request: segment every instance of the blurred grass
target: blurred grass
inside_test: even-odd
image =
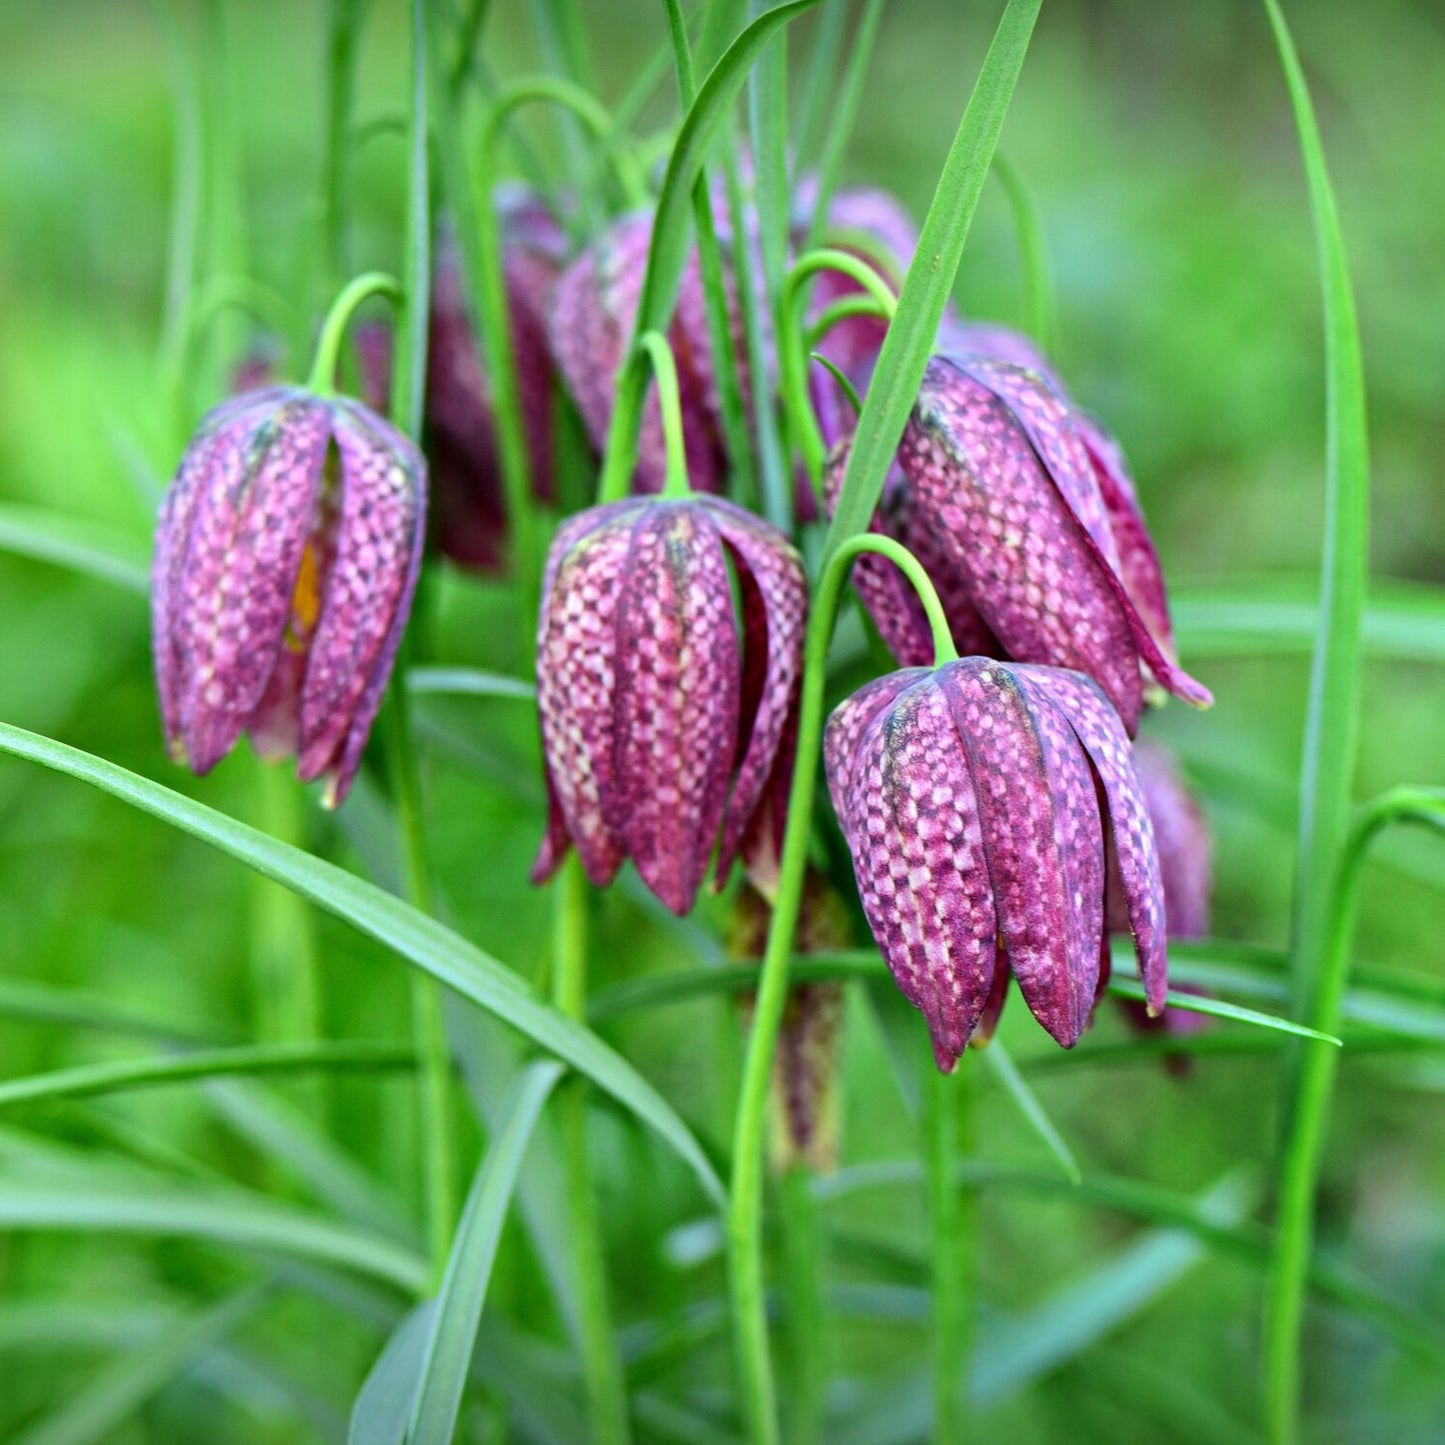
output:
[[[1316,565],[1322,470],[1321,355],[1313,251],[1293,132],[1261,12],[1230,0],[1185,6],[1096,1],[1046,5],[1004,140],[1039,201],[1057,293],[1059,367],[1126,445],[1170,578],[1213,586]],[[0,16],[0,501],[53,508],[147,539],[155,479],[168,477],[181,443],[156,380],[172,140],[165,57],[148,9],[137,2],[7,0]],[[1444,18],[1432,3],[1317,1],[1291,16],[1318,103],[1355,273],[1371,398],[1377,575],[1445,583],[1445,491],[1439,486],[1445,299]],[[192,1030],[247,1034],[247,879],[230,863],[113,803],[9,761],[0,767],[0,964],[7,976],[92,991]],[[254,822],[254,766],[244,750],[201,781],[165,764],[152,697],[144,601],[40,563],[0,556],[0,719],[61,737]],[[261,1270],[193,1243],[0,1234],[3,1308],[83,1306],[82,1314],[0,1337],[0,1436],[12,1434],[105,1368],[111,1350],[155,1350],[181,1315],[207,1312]],[[523,883],[541,823],[534,727],[527,704],[498,699],[419,699],[440,888],[450,922],[528,975],[542,966],[547,909]],[[286,1276],[216,1352],[107,1439],[219,1442],[331,1439],[400,1301],[307,1298],[308,1282]],[[1186,657],[1220,700],[1204,717],[1171,707],[1151,725],[1209,777],[1232,776],[1205,800],[1218,837],[1217,933],[1280,944],[1287,928],[1293,790],[1306,676],[1304,660]],[[1345,1056],[1321,1199],[1322,1248],[1421,1310],[1445,1314],[1445,1126],[1429,1076]],[[1192,1192],[1273,1150],[1275,1061],[1263,1057],[1202,1059],[1183,1081],[1149,1069],[1040,1071],[1030,1080],[1083,1165]],[[225,7],[257,277],[295,295],[321,171],[323,6],[257,0]],[[886,182],[918,211],[925,203],[992,21],[966,6],[972,53],[956,65],[957,7],[927,0],[888,4],[845,178]],[[18,1111],[0,1124],[0,1150],[42,1138],[88,1159],[109,1151],[310,1200],[306,1186],[227,1126],[205,1092],[176,1089]],[[686,1301],[722,1291],[720,1262],[670,1263],[665,1240],[697,1202],[680,1167],[602,1106],[591,1120],[620,1324],[681,1317]],[[1255,1274],[1214,1260],[1109,1336],[1107,1356],[1182,1381],[1238,1421],[1252,1418]],[[1315,1440],[1438,1439],[1439,1379],[1336,1312],[1315,1310],[1307,1338]],[[1057,1201],[985,1193],[983,1300],[999,1311],[1026,1310],[1131,1238],[1134,1224]],[[1135,1413],[1100,1353],[987,1412],[990,1434],[1019,1441],[1209,1438],[1159,1400]],[[700,1002],[603,1027],[713,1145],[725,1140],[728,1006]],[[1444,781],[1441,669],[1393,662],[1367,668],[1360,789]],[[318,918],[326,1030],[333,1037],[404,1038],[406,980],[381,950]],[[390,1076],[335,1078],[323,1128],[416,1205],[409,1086]],[[1372,865],[1363,895],[1360,958],[1442,976],[1439,885]],[[852,1163],[913,1152],[881,1043],[860,997],[849,998],[845,1154]],[[515,673],[517,623],[503,589],[449,575],[436,591],[432,658]],[[695,960],[698,936],[620,888],[598,908],[599,947],[614,979]],[[986,189],[957,294],[970,315],[1018,321],[1020,273],[1003,193]],[[663,38],[660,8],[642,0],[596,0],[585,12],[601,94],[614,100]],[[359,155],[354,263],[396,266],[402,148],[380,134]],[[0,1018],[4,1076],[135,1054],[136,1041]],[[917,1324],[876,1320],[839,1331],[839,1377],[906,1376],[924,1349]],[[372,789],[332,819],[310,814],[311,846],[362,872],[386,867],[391,844]],[[401,8],[376,4],[362,46],[359,116],[394,114],[402,93]],[[514,1325],[558,1339],[537,1264],[515,1224],[506,1231],[492,1298]],[[864,1195],[837,1207],[837,1226],[922,1258],[922,1198]],[[1042,1148],[991,1081],[979,1124],[984,1157],[1047,1167]],[[497,74],[536,68],[538,53],[519,7],[498,4],[488,45]],[[705,1401],[729,1382],[722,1334],[661,1380]],[[1005,1015],[1003,1038],[1024,1070],[1046,1041],[1016,1002]],[[188,387],[196,411],[216,397],[226,360],[209,349]],[[878,1282],[878,1264],[843,1252],[837,1278]],[[540,114],[519,127],[539,150],[557,142]],[[1125,1036],[1107,1010],[1082,1048]],[[804,67],[812,28],[799,28],[790,53]],[[724,909],[709,901],[699,918],[715,935]],[[1260,812],[1273,790],[1286,826]],[[647,115],[669,119],[667,86]]]

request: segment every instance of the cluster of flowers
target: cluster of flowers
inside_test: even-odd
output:
[[[1203,930],[1208,838],[1168,759],[1133,747],[1142,711],[1165,691],[1202,706],[1209,694],[1177,666],[1160,566],[1117,447],[1078,407],[1026,337],[946,319],[872,526],[909,549],[934,581],[961,657],[936,666],[926,612],[900,570],[876,554],[855,563],[853,585],[900,667],[841,703],[826,727],[825,769],[870,926],[902,991],[925,1014],[941,1068],[991,1032],[1011,975],[1040,1023],[1065,1047],[1079,1039],[1108,973],[1108,927],[1133,931],[1151,1012],[1165,1002],[1165,904],[1177,933]],[[592,883],[606,886],[627,858],[667,908],[688,912],[712,864],[718,888],[740,858],[763,899],[773,888],[792,761],[809,591],[799,551],[781,531],[724,496],[730,474],[702,284],[695,260],[685,277],[668,339],[675,359],[690,494],[661,494],[668,452],[656,393],[644,411],[631,497],[571,515],[557,529],[546,564],[538,630],[539,705],[550,809],[534,880],[547,878],[572,846]],[[165,731],[174,755],[205,772],[248,730],[262,752],[296,752],[302,778],[325,777],[331,803],[346,795],[390,672],[424,546],[426,467],[415,446],[358,401],[275,387],[242,395],[212,412],[186,454],[162,512],[155,559],[155,649]],[[513,345],[535,485],[543,501],[556,495],[552,446],[555,391],[565,389],[598,449],[607,433],[651,239],[651,215],[626,216],[569,262],[564,232],[535,196],[510,194],[500,202]],[[441,550],[466,567],[496,568],[505,553],[504,508],[492,405],[454,255],[443,246],[433,295],[425,431]],[[874,191],[837,195],[826,215],[840,246],[909,263],[917,235],[894,201]],[[820,500],[804,485],[796,509],[805,521],[837,500],[852,426],[844,389],[820,371],[808,390],[829,455]],[[834,307],[838,320],[817,346],[852,388],[866,390],[886,332],[881,318]],[[360,346],[369,397],[385,395],[386,336],[374,331]],[[813,284],[811,320],[858,285],[826,270]],[[735,276],[728,270],[729,325],[744,355]],[[755,242],[718,225],[725,255]],[[743,373],[743,393],[773,382]]]

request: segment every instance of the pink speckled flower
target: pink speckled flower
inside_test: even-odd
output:
[[[926,1015],[939,1067],[951,1069],[974,1033],[991,1030],[1011,971],[1035,1017],[1060,1044],[1071,1048],[1086,1026],[1100,986],[1105,935],[1106,830],[1113,840],[1121,887],[1152,1011],[1162,1009],[1166,990],[1164,907],[1152,827],[1125,730],[1098,684],[1080,672],[967,657],[934,669],[914,668],[888,675],[864,687],[833,712],[825,736],[825,761],[832,799],[852,854],[864,912],[903,994]]]
[[[724,499],[696,496],[628,499],[590,509],[564,522],[553,541],[544,578],[538,641],[539,704],[550,801],[548,831],[532,873],[535,882],[551,876],[570,842],[595,886],[609,884],[627,856],[656,895],[679,915],[691,909],[721,829],[717,879],[725,879],[754,811],[765,796],[799,682],[807,587],[798,553],[777,530]],[[735,570],[742,617],[736,617],[728,564]]]
[[[625,216],[587,248],[558,281],[553,298],[550,332],[553,354],[595,446],[604,446],[616,396],[616,375],[630,337],[644,277],[654,218],[650,212]],[[693,490],[716,493],[725,489],[727,462],[699,263],[695,250],[689,258],[668,336],[678,373],[688,476]],[[654,494],[662,489],[666,471],[666,451],[658,401],[654,387],[645,406],[639,436],[635,483],[637,491]],[[735,305],[730,307],[736,356],[744,355],[740,316]]]
[[[495,574],[504,567],[506,510],[491,380],[483,366],[468,306],[457,244],[445,228],[438,238],[429,317],[423,443],[430,462],[435,537],[439,551],[462,567]],[[533,486],[539,499],[553,498],[552,405],[556,375],[546,328],[553,288],[562,266],[567,241],[559,225],[539,196],[519,187],[506,187],[494,197],[500,224],[511,337]],[[356,329],[356,343],[369,403],[385,410],[391,369],[391,332],[385,325],[375,323]]]
[[[1171,661],[1169,640],[1150,628],[1168,628],[1162,585],[1137,505],[1121,494],[1111,512],[1074,410],[1042,374],[1020,365],[970,355],[932,359],[897,453],[901,479],[879,522],[890,531],[889,506],[910,543],[925,541],[940,559],[930,570],[947,591],[960,591],[1007,658],[1081,670],[1099,682],[1133,736],[1142,706],[1144,670],[1168,690],[1198,706],[1210,703],[1210,694]],[[905,656],[919,656],[900,629],[879,619],[886,638]],[[1127,552],[1136,586],[1131,589],[1122,557]],[[976,646],[976,636],[964,635],[960,647]],[[1133,528],[1115,521],[1121,514],[1132,520]],[[1154,567],[1145,580],[1145,559]]]
[[[263,756],[297,753],[301,779],[326,778],[326,802],[333,807],[346,796],[384,691],[414,592],[424,536],[426,473],[423,457],[406,437],[359,402],[276,386],[236,397],[208,414],[186,452],[160,510],[152,578],[153,645],[161,710],[170,753],[203,774],[228,753],[244,730]]]

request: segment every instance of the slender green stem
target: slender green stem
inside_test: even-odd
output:
[[[380,272],[368,272],[356,277],[342,289],[327,314],[318,340],[312,368],[307,383],[308,388],[320,394],[330,394],[334,389],[341,343],[354,313],[364,301],[375,295],[384,295],[397,302],[402,297],[402,288],[395,278]]]
[[[804,332],[804,349],[812,352],[833,327],[846,320],[859,317],[873,317],[887,321],[891,318],[895,307],[891,305],[885,308],[871,295],[854,293],[842,297],[830,304]]]
[[[666,466],[663,496],[674,498],[689,496],[691,492],[687,469],[678,375],[670,346],[660,332],[648,331],[639,340],[639,347],[650,362],[652,372],[656,380],[666,452]]]
[[[476,49],[490,6],[490,0],[468,0],[467,8],[457,24],[457,38],[453,62],[447,73],[447,96],[454,105],[459,100],[473,68]]]
[[[1312,1250],[1315,1195],[1339,1051],[1321,1041],[1298,1046],[1302,1056],[1291,1073],[1293,1091],[1288,1101],[1287,1132],[1281,1156],[1276,1228],[1270,1271],[1267,1321],[1271,1363],[1278,1370],[1288,1361],[1289,1373],[1269,1374],[1270,1386],[1288,1391],[1277,1395],[1271,1390],[1269,1425],[1272,1440],[1290,1440],[1298,1427],[1299,1341]],[[1378,798],[1360,814],[1347,837],[1329,901],[1324,953],[1315,979],[1309,1023],[1321,1033],[1337,1034],[1341,1024],[1357,910],[1362,865],[1372,840],[1388,825],[1414,821],[1445,832],[1445,790],[1401,788]]]
[[[1011,212],[1020,259],[1023,304],[1024,328],[1045,354],[1049,354],[1054,343],[1054,306],[1043,227],[1038,209],[1031,192],[1018,168],[1003,153],[995,153],[993,172],[1003,189]]]
[[[326,137],[323,155],[322,195],[323,199],[322,240],[323,275],[327,286],[333,288],[348,271],[346,248],[351,186],[350,149],[356,73],[356,59],[361,33],[359,0],[330,0],[326,112]]]
[[[822,1439],[826,1404],[828,1315],[822,1291],[822,1248],[811,1170],[796,1164],[780,1181],[784,1257],[785,1327],[789,1373],[787,1400],[787,1438],[792,1445],[812,1445]]]
[[[818,248],[807,252],[792,265],[783,282],[780,309],[780,386],[791,429],[815,490],[820,492],[826,449],[807,393],[806,376],[806,357],[816,337],[804,327],[802,313],[808,281],[821,271],[839,272],[853,279],[864,289],[864,296],[872,308],[890,320],[896,309],[896,297],[885,281],[867,262],[855,255],[834,248]]]
[[[789,967],[802,896],[814,789],[822,734],[826,661],[841,592],[854,558],[863,551],[879,551],[902,568],[916,587],[929,617],[939,663],[957,656],[942,608],[931,582],[907,549],[887,538],[860,534],[843,542],[824,563],[815,591],[805,642],[795,767],[789,798],[776,896],[745,1061],[734,1134],[733,1171],[728,1210],[729,1285],[735,1343],[742,1375],[743,1401],[750,1437],[757,1445],[775,1445],[779,1438],[776,1396],[767,1339],[761,1236],[764,1143],[773,1056],[787,995]]]
[[[824,129],[831,131],[835,120],[834,111],[838,90],[838,68],[843,53],[848,7],[846,0],[834,0],[822,6],[811,48],[811,56],[803,88],[803,98],[795,131],[795,152],[799,166],[806,167],[814,163],[815,154],[820,151],[820,135]]]
[[[183,397],[191,335],[188,323],[196,271],[202,192],[201,102],[198,70],[168,0],[154,0],[153,10],[164,35],[174,106],[174,137],[172,191],[167,249],[164,305],[160,345],[160,374],[174,425],[183,429],[185,422]]]
[[[630,1436],[626,1387],[611,1319],[604,1250],[589,1162],[587,1127],[587,1089],[584,1081],[575,1078],[565,1083],[557,1101],[561,1135],[568,1227],[577,1273],[577,1297],[584,1375],[596,1445],[624,1445]],[[588,924],[588,884],[574,855],[566,860],[556,884],[552,1000],[569,1017],[586,1020]]]
[[[954,1175],[954,1159],[959,1122],[959,1090],[963,1078],[942,1073],[930,1063],[924,1063],[929,1076],[924,1091],[923,1131],[932,1263],[931,1320],[932,1381],[934,1410],[932,1436],[933,1445],[958,1445],[964,1438],[964,1409],[963,1388],[967,1371],[969,1321],[966,1242],[962,1226],[960,1190]]]
[[[458,157],[449,168],[453,203],[457,211],[459,236],[472,278],[482,356],[491,384],[507,521],[520,595],[519,606],[530,648],[530,622],[539,601],[541,569],[535,514],[535,479],[532,473],[506,279],[502,237],[494,196],[497,184],[500,142],[510,118],[523,106],[538,102],[559,105],[606,145],[614,135],[611,115],[587,92],[571,82],[549,76],[528,77],[508,87],[488,109],[478,141],[470,182]],[[608,144],[626,187],[634,191],[641,184],[620,154]]]
[[[1291,100],[1308,187],[1319,261],[1325,338],[1327,449],[1319,622],[1313,654],[1300,779],[1296,892],[1292,932],[1291,993],[1296,1015],[1313,1020],[1330,1004],[1327,960],[1338,921],[1334,891],[1341,880],[1356,759],[1362,622],[1368,569],[1368,456],[1363,369],[1349,271],[1331,182],[1303,70],[1277,0],[1264,0]],[[1265,1428],[1274,1445],[1290,1445],[1298,1438],[1301,1371],[1300,1317],[1304,1270],[1310,1246],[1309,1198],[1296,1196],[1314,1177],[1302,1162],[1309,1141],[1298,1142],[1309,1123],[1284,1115],[1285,1148],[1280,1157],[1281,1222],[1266,1303],[1264,1364]],[[1329,1092],[1333,1066],[1317,1061],[1319,1048],[1289,1061],[1282,1081],[1286,1105]],[[1307,1092],[1299,1075],[1327,1071]]]
[[[757,500],[757,482],[742,390],[740,369],[733,339],[728,295],[722,252],[717,235],[707,172],[700,170],[693,192],[694,222],[709,341],[724,441],[734,476],[734,495],[749,504]],[[681,104],[685,112],[696,99],[695,73],[680,0],[664,0]]]
[[[201,139],[204,150],[202,177],[204,188],[206,259],[202,268],[206,274],[250,275],[251,271],[246,224],[245,193],[241,151],[233,119],[239,112],[235,102],[235,75],[228,56],[225,9],[219,0],[204,0],[200,7],[201,63]],[[224,358],[235,354],[241,336],[222,327],[217,347]]]
[[[843,156],[852,131],[883,9],[883,0],[865,0],[848,54],[848,67],[841,93],[830,94],[829,121],[826,140],[818,167],[818,192],[815,211],[809,231],[808,244],[812,246],[823,233],[827,222],[828,202],[836,189]]]

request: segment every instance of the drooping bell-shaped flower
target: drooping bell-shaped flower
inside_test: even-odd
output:
[[[937,667],[902,670],[867,685],[833,712],[824,741],[829,789],[852,856],[865,914],[896,982],[926,1017],[940,1068],[951,1069],[974,1033],[992,1027],[1011,971],[1036,1019],[1065,1048],[1074,1045],[1089,1019],[1103,975],[1107,839],[1113,839],[1121,888],[1152,1012],[1163,1008],[1166,989],[1164,907],[1152,827],[1124,727],[1098,684],[1076,671],[966,657]]]
[[[616,398],[617,369],[630,342],[649,254],[654,216],[648,212],[626,215],[593,242],[562,275],[554,292],[550,324],[551,350],[595,446],[604,446]],[[677,367],[688,479],[693,490],[715,493],[725,489],[727,461],[698,255],[693,250],[682,279],[668,339]],[[659,402],[654,390],[645,404],[637,450],[635,490],[654,494],[662,489],[668,466]],[[744,356],[740,314],[731,297],[731,277],[726,278],[730,293],[729,310],[735,355]]]
[[[430,464],[435,541],[442,554],[465,568],[495,573],[505,562],[506,508],[492,381],[482,363],[456,241],[445,228],[438,236],[432,282],[422,439]],[[510,332],[533,490],[542,501],[554,497],[552,401],[556,374],[547,330],[552,294],[565,255],[566,239],[557,221],[540,197],[522,188],[508,186],[496,194]],[[356,340],[368,400],[379,409],[386,408],[391,366],[390,329],[379,323],[357,329]]]
[[[1126,584],[1119,539],[1073,408],[1040,373],[1009,363],[971,356],[932,358],[898,452],[900,479],[892,506],[913,543],[926,543],[941,559],[929,569],[945,590],[962,592],[1005,657],[1084,671],[1101,685],[1132,735],[1138,726],[1145,675],[1196,706],[1209,704],[1210,694],[1171,661],[1168,640],[1151,632],[1150,611],[1167,622],[1161,582],[1152,607]],[[1143,557],[1147,537],[1136,504],[1129,513],[1139,528],[1127,538],[1131,558]],[[960,647],[974,647],[977,637],[963,636]],[[878,524],[890,527],[886,509]]]
[[[245,730],[263,756],[296,754],[301,779],[325,778],[327,805],[340,803],[350,786],[385,689],[411,604],[422,552],[426,493],[426,464],[410,440],[359,402],[293,387],[274,387],[241,395],[216,408],[203,420],[163,501],[157,530],[152,583],[153,642],[160,703],[169,751],[200,774],[225,757]]]
[[[606,886],[629,856],[647,885],[675,913],[690,910],[718,842],[717,878],[724,880],[774,769],[798,683],[807,600],[803,569],[797,552],[780,532],[727,500],[700,496],[634,498],[599,506],[571,518],[558,529],[546,565],[538,637],[539,705],[550,801],[549,828],[533,872],[534,882],[548,877],[572,843],[593,885]],[[741,617],[736,616],[729,563],[736,578]]]

